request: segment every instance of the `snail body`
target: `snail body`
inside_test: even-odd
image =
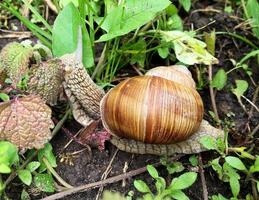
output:
[[[182,66],[173,66],[171,67],[158,67],[151,70],[144,76],[130,78],[122,82],[108,92],[101,101],[100,106],[102,121],[104,126],[109,132],[118,137],[131,139],[145,143],[154,144],[170,144],[186,140],[188,138],[199,129],[203,116],[203,105],[201,97],[195,89],[195,83],[192,78],[190,73],[186,67]]]

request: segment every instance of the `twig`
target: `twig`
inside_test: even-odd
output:
[[[259,93],[259,85],[257,86],[252,99],[252,103],[255,104]],[[251,119],[253,113],[254,107],[252,106],[249,112],[248,120],[249,119]]]
[[[244,98],[247,102],[251,104],[251,106],[255,108],[257,112],[259,112],[259,108],[251,101],[249,99],[242,95],[241,97]],[[249,113],[248,114],[249,116]]]
[[[199,170],[201,178],[203,193],[203,198],[204,200],[208,200],[208,192],[207,188],[206,181],[204,173],[202,158],[200,154],[199,155]]]
[[[47,5],[51,10],[57,14],[58,14],[58,11],[56,7],[52,2],[51,0],[44,0]]]
[[[259,131],[259,123],[253,130],[250,135],[251,136],[252,136]]]
[[[105,171],[102,175],[101,180],[105,180],[111,171],[112,167],[111,166],[119,150],[118,148],[117,148],[112,157]],[[101,194],[103,190],[103,186],[102,185],[99,189],[95,199],[97,200],[99,199]]]
[[[212,65],[209,65],[208,69],[208,73],[209,77],[208,76],[210,84],[209,88],[211,100],[212,105],[213,109],[214,114],[215,112],[215,117],[218,123],[219,119],[219,117],[216,105],[214,93],[213,88],[211,85],[212,77]]]
[[[107,184],[114,183],[123,180],[123,179],[135,176],[145,172],[147,170],[146,167],[143,167],[138,169],[130,171],[130,172],[111,177],[105,180],[103,180],[96,182],[83,185],[69,189],[65,191],[54,194],[42,199],[43,200],[54,200],[59,199],[64,197],[75,193],[82,192],[86,191],[90,189],[95,188],[106,185]],[[181,155],[177,155],[172,158],[172,160],[176,160],[183,156]],[[161,165],[161,163],[159,162],[153,164],[154,167]]]
[[[251,184],[252,188],[253,198],[256,200],[258,200],[258,195],[256,187],[256,182],[252,180],[251,179]]]

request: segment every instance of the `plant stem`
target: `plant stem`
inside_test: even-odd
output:
[[[57,173],[45,157],[43,157],[42,160],[46,166],[46,167],[51,173],[59,182],[60,183],[67,188],[71,188],[70,189],[74,187],[72,186],[63,180]]]
[[[213,111],[215,115],[216,121],[219,122],[219,117],[216,105],[214,93],[213,88],[211,85],[212,77],[212,65],[209,65],[208,70],[209,78],[208,76],[210,85],[209,88],[210,94],[212,106],[213,107]]]

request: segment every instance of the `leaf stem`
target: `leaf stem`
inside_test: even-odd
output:
[[[59,182],[60,183],[67,188],[71,188],[70,189],[74,187],[72,186],[63,180],[57,173],[45,157],[43,157],[42,160],[46,166],[46,167],[51,173]]]
[[[209,87],[209,88],[211,100],[212,106],[213,107],[213,111],[215,114],[216,121],[219,122],[219,117],[216,105],[214,92],[213,90],[213,86],[212,88],[211,83]],[[208,70],[208,76],[210,84],[212,80],[212,65],[209,65]]]

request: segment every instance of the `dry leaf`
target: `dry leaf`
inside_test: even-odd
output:
[[[62,90],[63,73],[62,72],[61,61],[57,59],[53,59],[46,62],[43,62],[38,65],[33,66],[32,71],[31,77],[28,84],[28,92],[32,94],[35,94],[41,96],[41,98],[45,100],[47,104],[52,105],[56,105],[59,95]]]
[[[54,127],[54,125],[51,119],[51,110],[43,101],[39,96],[30,95],[19,98],[16,98],[8,102],[2,103],[0,105],[0,140],[8,140],[22,149],[29,149],[34,148],[38,149],[44,147],[44,144],[48,142],[52,137],[50,129]]]
[[[23,75],[27,72],[28,68],[29,62],[33,54],[33,49],[30,47],[26,47],[21,44],[16,42],[13,42],[8,44],[1,50],[0,57],[0,72],[5,70],[10,78],[13,82],[13,86],[15,86],[19,82]]]

